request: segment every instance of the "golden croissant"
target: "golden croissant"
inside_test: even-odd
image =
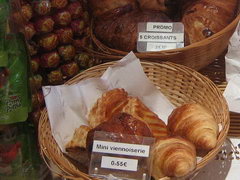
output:
[[[123,112],[127,113],[131,115],[135,118],[140,120],[146,123],[151,130],[153,134],[153,136],[158,137],[164,137],[168,136],[168,133],[167,128],[164,122],[154,113],[149,109],[137,98],[132,97],[128,96],[127,92],[122,89],[114,89],[109,91],[108,91],[101,96],[103,97],[100,97],[92,108],[88,116],[88,121],[91,128],[94,128],[103,122],[112,119],[114,115]]]
[[[169,130],[172,135],[178,135],[188,139],[190,141],[195,145],[197,149],[206,150],[210,150],[214,148],[216,146],[218,133],[218,125],[213,116],[209,111],[199,104],[193,103],[190,104],[186,104],[179,107],[174,110],[171,114],[168,119],[168,126]]]
[[[196,165],[196,150],[194,145],[190,142],[182,138],[178,137],[169,137],[167,138],[161,138],[154,144],[152,152],[153,153],[153,157],[152,175],[155,179],[159,179],[166,176],[171,177],[180,177],[184,176],[188,174],[195,169]]]

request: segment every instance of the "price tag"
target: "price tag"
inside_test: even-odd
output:
[[[182,23],[178,22],[172,23],[152,22],[149,22],[145,23],[139,23],[138,26],[138,35],[137,48],[138,52],[142,52],[157,51],[173,49],[180,48],[184,47],[184,27]]]
[[[102,156],[101,166],[102,168],[113,169],[123,170],[130,171],[137,171],[138,161],[137,159],[133,159],[121,158],[114,157]]]
[[[97,131],[94,135],[94,139],[92,149],[91,159],[89,169],[89,174],[94,177],[104,179],[108,179],[110,175],[114,177],[113,179],[123,179],[140,180],[138,179],[146,180],[150,180],[151,176],[151,161],[152,163],[151,154],[151,148],[154,142],[154,138],[148,137],[135,136],[123,134],[103,132]],[[135,139],[138,141],[133,143],[131,140]],[[117,140],[118,142],[113,141]]]

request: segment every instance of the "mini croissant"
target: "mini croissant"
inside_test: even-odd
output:
[[[196,150],[194,145],[190,142],[182,138],[178,137],[171,137],[167,138],[161,138],[154,144],[153,149],[153,164],[152,175],[155,179],[159,179],[166,176],[171,177],[180,177],[184,176],[188,174],[195,169],[196,165]]]
[[[174,110],[169,117],[168,122],[168,127],[171,134],[181,136],[188,139],[189,140],[195,145],[197,149],[202,150],[210,150],[214,148],[216,146],[218,133],[218,125],[213,116],[209,111],[199,104],[193,103],[189,104],[186,104],[179,107]]]

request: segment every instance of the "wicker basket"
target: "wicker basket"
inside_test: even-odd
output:
[[[137,57],[144,60],[159,61],[159,60],[164,61],[168,61],[184,65],[196,70],[202,69],[208,65],[224,51],[227,47],[230,39],[240,19],[240,13],[229,25],[219,32],[208,38],[199,42],[197,42],[183,48],[168,50],[161,51],[157,52],[135,53]],[[96,46],[98,47],[99,51],[90,50],[88,49],[89,52],[98,57],[111,60],[122,59],[120,58],[130,52],[126,52],[115,49],[110,48],[105,45],[99,40],[95,36],[93,32],[91,32],[92,39]]]
[[[228,108],[224,98],[221,92],[212,81],[194,70],[184,66],[167,62],[160,63],[150,62],[141,62],[145,72],[148,77],[153,83],[159,89],[167,96],[174,105],[179,106],[188,102],[196,102],[201,104],[210,110],[213,114],[217,122],[221,124],[223,128],[218,137],[217,146],[204,157],[201,162],[197,164],[197,169],[193,172],[195,173],[211,161],[219,151],[228,133],[230,121]],[[67,157],[62,153],[51,134],[51,130],[46,109],[44,109],[41,115],[39,126],[39,138],[40,148],[42,155],[58,166],[63,172],[61,176],[73,179],[92,179],[87,175],[85,170],[81,169]],[[66,83],[69,84],[73,84],[87,78],[95,77],[99,77],[109,66],[114,64],[114,62],[110,62],[108,63],[102,64],[91,68],[81,73]]]

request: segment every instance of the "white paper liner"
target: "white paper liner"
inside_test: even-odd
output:
[[[228,84],[224,92],[224,95],[228,104],[229,108],[230,111],[240,113],[240,23],[239,23],[237,28],[230,40],[230,42],[228,48],[228,52],[225,57],[226,63],[226,77]]]

